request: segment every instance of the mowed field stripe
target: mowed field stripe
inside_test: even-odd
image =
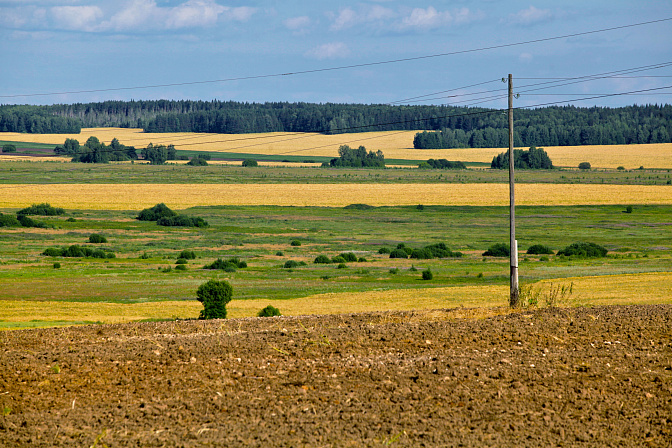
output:
[[[10,184],[0,185],[0,208],[19,208],[35,203],[47,202],[55,206],[71,209],[110,210],[134,210],[149,207],[162,202],[175,209],[183,209],[195,206],[232,205],[323,206],[340,207],[355,203],[363,203],[376,206],[415,205],[449,205],[498,206],[507,205],[509,200],[508,184],[444,184],[56,184],[38,185]],[[521,205],[563,205],[672,204],[672,186],[659,185],[522,184],[516,185],[516,204]]]

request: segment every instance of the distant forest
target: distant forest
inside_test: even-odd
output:
[[[466,147],[508,147],[507,116],[500,110],[466,107],[438,106],[400,106],[349,104],[275,103],[256,103],[152,100],[148,101],[109,101],[97,103],[41,106],[0,105],[0,132],[53,133],[78,133],[82,127],[126,127],[141,128],[146,132],[190,132],[221,133],[298,132],[338,133],[424,129],[429,131],[417,134],[414,143],[416,148],[424,149]],[[514,112],[514,146],[544,146],[659,143],[672,142],[672,105],[644,105],[618,108],[559,106],[535,109],[519,109]]]

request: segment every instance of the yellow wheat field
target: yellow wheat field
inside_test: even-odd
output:
[[[337,157],[339,145],[346,144],[355,147],[362,145],[371,150],[381,150],[387,159],[425,160],[430,158],[489,163],[504,148],[479,148],[432,150],[417,150],[413,148],[413,138],[418,131],[394,131],[328,135],[313,133],[217,134],[189,133],[143,133],[141,129],[113,128],[86,128],[79,134],[34,134],[0,133],[0,140],[58,144],[62,144],[66,138],[75,138],[83,144],[91,135],[108,144],[115,136],[124,144],[140,148],[150,144],[175,144],[176,149],[274,155],[320,156]],[[621,165],[627,169],[644,168],[672,168],[672,142],[662,144],[544,147],[556,166],[575,167],[582,162],[589,162],[595,168],[616,168]]]
[[[464,307],[468,308],[505,307],[508,302],[509,287],[505,285],[493,286],[468,286],[362,292],[330,293],[272,302],[285,315],[331,314],[391,310],[426,310]],[[3,301],[0,310],[0,321],[15,322],[46,321],[122,323],[150,319],[173,318],[196,318],[203,307],[196,299],[192,301],[172,301],[129,304],[50,301],[46,302],[26,301]],[[540,305],[544,305],[543,297],[549,289],[549,284],[568,286],[573,283],[573,292],[557,305],[561,306],[617,304],[621,305],[670,303],[672,295],[672,272],[664,272],[545,280],[534,286],[542,292]],[[233,300],[226,306],[230,318],[251,317],[271,302],[267,300]]]
[[[139,210],[162,202],[175,209],[183,209],[195,206],[230,205],[326,206],[340,207],[355,203],[364,203],[377,206],[414,205],[462,205],[485,206],[507,205],[509,200],[508,184],[485,184],[178,184],[49,184],[45,185],[25,184],[0,185],[0,208],[21,208],[33,203],[47,202],[55,206],[71,209],[124,210]],[[672,204],[672,187],[663,185],[524,184],[518,184],[516,188],[516,204],[521,205],[598,205],[621,204]]]

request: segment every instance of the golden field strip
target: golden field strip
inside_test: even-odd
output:
[[[351,293],[336,293],[322,294],[281,301],[273,305],[280,306],[284,315],[336,314],[346,312],[362,312],[386,310],[424,310],[454,308],[483,308],[506,307],[509,290],[507,285],[493,286],[466,286],[417,289],[405,289]],[[56,322],[83,322],[122,323],[146,319],[197,318],[203,305],[195,299],[191,301],[169,301],[131,304],[48,301],[3,301],[0,310],[0,321],[22,323],[33,321]],[[542,306],[544,296],[551,284],[568,286],[573,283],[573,293],[559,306],[590,305],[603,305],[654,304],[669,303],[672,292],[672,272],[568,278],[540,282],[534,287],[541,290]],[[267,300],[233,300],[227,306],[229,318],[253,317],[261,309],[271,303]]]
[[[337,157],[339,145],[346,144],[354,148],[361,145],[372,151],[381,150],[387,159],[426,160],[430,158],[490,163],[493,157],[505,149],[499,148],[470,148],[435,150],[417,150],[413,148],[413,138],[418,131],[394,131],[328,135],[313,133],[223,134],[167,133],[146,134],[140,129],[114,128],[88,128],[77,134],[36,134],[0,133],[0,140],[32,142],[37,143],[62,144],[66,138],[76,138],[82,145],[91,135],[108,144],[115,136],[123,144],[141,148],[150,144],[174,144],[177,149],[184,150],[315,157],[320,156]],[[663,144],[544,147],[556,166],[565,167],[577,167],[580,162],[589,162],[593,167],[614,169],[621,166],[632,170],[640,167],[672,169],[672,142]]]
[[[0,185],[0,208],[22,208],[28,204],[45,202],[68,209],[109,210],[139,210],[162,202],[175,209],[183,209],[195,206],[237,205],[318,206],[342,207],[356,202],[377,206],[416,205],[449,205],[498,206],[509,205],[509,184],[476,183],[472,184],[178,184],[48,184],[44,185],[24,184],[10,184]],[[567,205],[672,204],[672,187],[663,185],[534,184],[518,184],[516,188],[516,205]]]

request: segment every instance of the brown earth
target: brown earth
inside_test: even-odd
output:
[[[441,310],[426,312],[394,312],[345,315],[145,323],[2,332],[0,338],[0,446],[76,446],[80,447],[161,446],[271,446],[294,447],[368,446],[616,446],[621,447],[672,446],[672,305],[546,309],[493,315],[484,319],[477,310]]]

